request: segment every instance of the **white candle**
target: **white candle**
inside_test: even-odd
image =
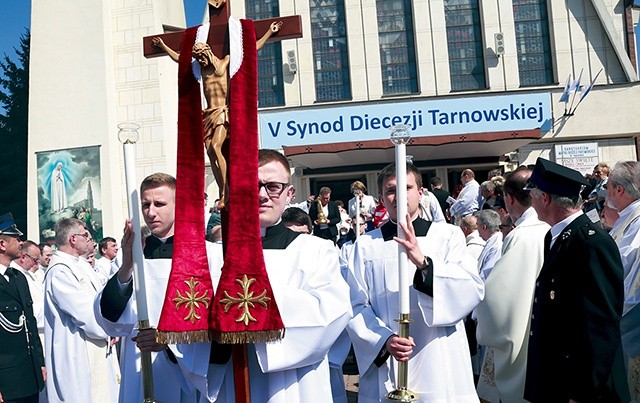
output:
[[[400,226],[401,223],[406,224],[407,206],[406,149],[406,145],[403,141],[395,145],[396,171],[396,195],[397,217],[397,228],[398,238],[405,239],[406,235]],[[398,244],[398,259],[399,281],[399,300],[400,314],[410,314],[408,279],[408,266],[407,253],[404,246]]]
[[[355,230],[354,228],[356,239],[359,235],[360,229],[360,196],[361,192],[360,190],[356,190],[354,191],[355,201],[355,210],[356,208],[355,215],[356,222],[355,226]]]
[[[147,306],[144,273],[144,260],[141,239],[140,210],[140,197],[136,181],[135,162],[135,144],[130,142],[123,144],[124,156],[126,185],[128,204],[128,210],[132,225],[133,232],[135,235],[133,242],[133,266],[134,288],[136,299],[138,321],[148,320],[148,310]]]

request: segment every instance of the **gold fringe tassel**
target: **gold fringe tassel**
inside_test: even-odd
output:
[[[199,342],[208,342],[212,341],[211,334],[209,330],[196,330],[198,331],[176,332],[164,332],[158,331],[156,334],[156,342],[164,344],[189,344]]]
[[[285,329],[280,329],[278,330],[243,332],[214,332],[213,336],[214,340],[222,344],[240,344],[261,343],[278,341],[285,337]]]

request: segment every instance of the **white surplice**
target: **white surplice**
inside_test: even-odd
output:
[[[480,276],[483,281],[486,281],[495,264],[501,256],[503,243],[503,234],[499,231],[497,231],[487,240],[478,258],[478,269]]]
[[[67,402],[99,403],[116,401],[118,394],[117,367],[114,349],[109,347],[108,342],[109,337],[99,325],[93,312],[93,304],[101,284],[91,267],[82,259],[57,250],[52,257],[45,276],[45,360],[47,371],[46,387],[50,403]]]
[[[124,311],[116,323],[111,322],[103,317],[100,311],[100,295],[96,300],[94,308],[100,324],[109,335],[122,337],[121,343],[120,363],[123,381],[122,380],[119,402],[123,403],[143,401],[140,352],[135,343],[130,339],[138,333],[138,321],[135,291],[129,301]],[[156,399],[163,403],[167,402],[184,403],[197,401],[195,389],[186,381],[178,364],[171,362],[166,351],[157,353],[151,352],[154,383],[154,395]],[[147,297],[147,305],[150,325],[155,328],[158,322],[165,296],[171,269],[171,259],[145,259],[145,286]],[[219,273],[222,262],[222,245],[206,242],[207,254],[209,266],[215,272]],[[176,347],[171,344],[170,349],[175,352]],[[208,355],[200,359],[208,362]],[[175,355],[181,360],[181,354]],[[217,284],[217,277],[213,289]]]
[[[624,296],[625,300],[621,322],[623,348],[626,356],[628,381],[632,397],[640,402],[640,313],[638,312],[640,299],[640,200],[636,200],[621,211],[620,216],[614,225],[610,233],[619,248],[624,270]]]
[[[332,402],[332,393],[330,383],[328,352],[340,335],[351,317],[351,307],[349,303],[349,289],[340,272],[337,251],[332,242],[301,233],[284,249],[263,249],[267,273],[286,329],[284,338],[277,342],[252,344],[248,346],[248,357],[251,403],[289,403]],[[231,362],[224,366],[208,364],[210,344],[178,345],[178,351],[184,355],[182,361],[187,376],[211,401],[224,402],[234,402]],[[222,382],[221,375],[226,377]]]
[[[534,208],[529,208],[516,223],[516,227],[504,238],[502,256],[495,264],[485,284],[485,297],[475,310],[477,318],[477,327],[476,332],[478,343],[487,347],[478,388],[479,396],[483,399],[497,403],[499,398],[488,389],[496,389],[502,402],[525,402],[523,397],[526,372],[529,326],[535,282],[544,260],[544,238],[551,226],[539,220]]]
[[[462,321],[483,297],[483,284],[478,275],[475,261],[466,250],[464,235],[458,227],[441,223],[432,223],[426,235],[418,237],[419,246],[424,255],[433,260],[433,297],[418,291],[411,286],[415,265],[408,263],[410,273],[408,283],[402,286],[409,288],[411,325],[409,332],[416,344],[409,362],[408,388],[418,394],[420,403],[448,402],[478,402],[473,381],[468,343]],[[389,337],[398,332],[397,320],[399,316],[398,246],[394,240],[385,241],[379,228],[359,237],[350,256],[350,268],[354,277],[350,285],[354,316],[347,328],[351,337],[360,373],[359,383],[359,403],[370,403],[383,401],[386,394],[394,389],[397,377],[397,363],[391,356],[378,368],[374,363]]]

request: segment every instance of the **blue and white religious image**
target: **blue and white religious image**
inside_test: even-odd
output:
[[[62,218],[69,218],[74,217],[80,219],[96,240],[102,239],[102,214],[100,168],[100,146],[88,147],[42,152],[36,153],[38,182],[38,197],[39,229],[41,239],[52,239],[55,235],[54,228],[55,222]]]

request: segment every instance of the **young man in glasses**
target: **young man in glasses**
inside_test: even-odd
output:
[[[263,250],[266,269],[285,328],[285,336],[281,341],[270,343],[257,343],[248,345],[248,361],[251,399],[252,403],[275,402],[333,402],[330,380],[328,352],[351,317],[348,286],[340,274],[337,251],[332,242],[313,236],[296,232],[286,227],[282,219],[283,212],[296,191],[290,183],[290,168],[287,159],[276,150],[260,150],[258,154],[258,207]],[[211,365],[205,379],[198,379],[192,374],[192,379],[211,400],[222,402],[235,402],[232,376],[228,372],[223,389],[214,397],[220,382]],[[202,355],[206,357],[210,354],[205,351]]]
[[[80,257],[92,251],[95,245],[83,222],[75,218],[65,218],[58,221],[55,226],[57,250],[51,259],[45,278],[45,354],[46,366],[51,369],[47,381],[47,391],[49,402],[108,402],[116,401],[118,395],[117,370],[115,351],[109,343],[109,335],[99,326],[93,308],[93,302],[102,285],[95,273]]]

